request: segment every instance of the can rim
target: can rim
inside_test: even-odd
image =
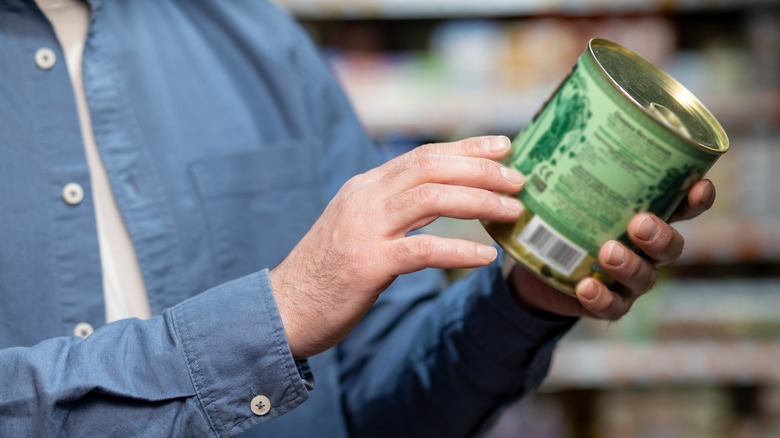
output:
[[[609,84],[624,96],[636,107],[656,123],[682,141],[689,145],[712,154],[721,155],[729,149],[729,139],[722,126],[710,111],[697,97],[678,81],[652,63],[633,51],[615,42],[602,38],[591,38],[588,44],[588,54],[598,67],[598,71],[608,80]],[[595,47],[602,47],[617,51],[630,60],[653,74],[666,83],[672,85],[675,90],[675,94],[679,93],[684,96],[686,101],[690,103],[688,110],[693,112],[705,122],[705,126],[710,132],[715,140],[715,144],[711,145],[697,141],[665,123],[643,105],[614,78],[602,63],[595,51]],[[672,96],[678,101],[678,96]]]

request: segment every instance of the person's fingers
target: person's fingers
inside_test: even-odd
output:
[[[468,220],[473,219],[489,220],[503,222],[515,221],[522,209],[522,205],[516,197],[502,196],[488,190],[437,184],[423,184],[387,200],[379,212],[386,220],[386,224],[391,224],[396,228],[388,231],[392,234],[399,233],[403,234],[424,227],[439,217],[445,217]]]
[[[609,290],[605,285],[591,277],[587,277],[579,282],[575,289],[576,296],[583,309],[595,318],[614,321],[626,314],[630,308],[633,300],[613,291]]]
[[[663,265],[671,263],[677,260],[683,251],[684,247],[684,239],[680,233],[667,223],[656,216],[648,213],[642,213],[633,217],[628,226],[628,235],[632,242],[637,245],[640,250],[657,265]]]
[[[686,197],[672,215],[669,220],[670,222],[686,220],[694,218],[698,216],[710,208],[714,203],[716,195],[714,184],[710,180],[704,179],[695,183],[688,193]]]
[[[453,142],[437,143],[428,144],[418,148],[416,152],[423,153],[429,152],[439,154],[458,155],[472,157],[477,157],[498,160],[505,158],[511,147],[511,142],[506,136],[482,136],[469,138]]]
[[[383,177],[375,181],[384,194],[392,195],[425,183],[437,183],[480,188],[505,193],[514,193],[520,190],[524,183],[524,177],[516,170],[504,166],[497,162],[483,158],[477,158],[427,152],[406,155],[403,160],[399,160],[394,167],[389,168]]]
[[[626,293],[629,298],[635,298],[647,291],[654,285],[658,275],[657,268],[649,261],[630,250],[620,242],[614,241],[608,241],[600,250],[598,256],[599,263],[604,271],[622,285]]]
[[[643,252],[646,257],[641,256],[618,241],[608,241],[601,248],[598,255],[599,264],[619,285],[621,292],[612,291],[596,280],[591,278],[582,279],[575,291],[578,299],[584,308],[598,318],[614,320],[619,318],[628,311],[635,299],[652,288],[658,277],[658,265],[674,262],[681,255],[684,245],[684,239],[674,228],[654,215],[646,213],[634,216],[628,227],[629,238]]]
[[[465,269],[484,266],[492,262],[497,256],[497,250],[492,246],[466,240],[459,239],[445,238],[428,234],[416,234],[410,236],[385,242],[385,263],[392,265],[391,271],[396,275],[414,272],[428,267],[437,268]]]
[[[390,160],[378,167],[366,172],[363,176],[366,181],[373,181],[383,177],[401,175],[417,167],[426,168],[432,156],[456,156],[466,158],[476,158],[494,161],[500,160],[507,155],[511,147],[509,139],[503,136],[487,136],[483,137],[476,137],[448,143],[433,143],[420,146],[409,152]]]

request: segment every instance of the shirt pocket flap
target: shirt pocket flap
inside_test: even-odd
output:
[[[311,156],[316,150],[311,142],[288,141],[255,151],[197,161],[191,164],[191,173],[200,193],[205,199],[234,195],[249,196],[277,190],[286,190],[315,185],[320,180],[317,165],[318,160]]]
[[[289,141],[254,151],[197,161],[190,165],[191,176],[199,197],[204,219],[207,225],[215,277],[219,282],[241,277],[264,267],[274,267],[286,256],[317,219],[325,204],[316,142]]]

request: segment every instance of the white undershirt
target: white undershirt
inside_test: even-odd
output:
[[[38,5],[52,24],[66,58],[67,67],[75,94],[82,136],[89,168],[96,219],[103,278],[103,283],[107,322],[132,317],[148,319],[150,315],[150,310],[142,276],[133,245],[118,208],[110,187],[107,175],[95,143],[88,106],[83,87],[81,66],[83,50],[89,25],[90,12],[87,4],[82,0],[36,0]]]

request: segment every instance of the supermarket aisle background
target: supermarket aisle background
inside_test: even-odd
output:
[[[688,241],[682,261],[667,268],[655,291],[640,301],[629,315],[617,323],[583,322],[561,345],[548,380],[538,394],[512,407],[486,436],[493,438],[516,437],[757,437],[780,437],[780,100],[780,2],[771,0],[590,0],[586,1],[454,0],[278,0],[307,26],[315,40],[320,44],[370,132],[394,155],[428,141],[444,141],[473,135],[502,134],[513,138],[561,81],[592,36],[613,39],[653,61],[685,85],[711,109],[731,137],[731,149],[708,174],[716,183],[719,195],[713,210],[695,221],[678,225]],[[442,220],[431,226],[431,232],[462,235],[490,241],[477,223]]]

